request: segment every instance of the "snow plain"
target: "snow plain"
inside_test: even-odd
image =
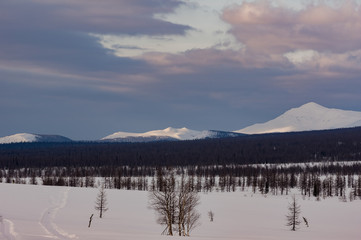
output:
[[[95,212],[94,203],[98,190],[94,188],[77,188],[7,184],[1,183],[0,188],[0,240],[82,239],[87,240],[134,240],[146,239],[150,240],[167,239],[184,239],[184,237],[168,236],[160,235],[164,228],[156,223],[156,216],[154,212],[147,208],[148,199],[147,192],[107,189],[109,210],[105,214],[103,219],[93,218],[92,226],[88,229],[88,223],[90,215]],[[285,219],[288,204],[291,200],[291,196],[266,196],[239,191],[228,193],[224,192],[200,193],[201,203],[198,208],[201,215],[201,225],[192,232],[190,239],[200,240],[213,239],[236,239],[253,240],[258,239],[275,240],[292,239],[337,240],[342,239],[359,240],[361,236],[361,199],[350,202],[343,202],[336,198],[330,198],[317,201],[313,198],[309,199],[296,195],[302,211],[301,215],[308,219],[310,225],[309,229],[302,223],[300,229],[294,233],[285,226]],[[214,222],[208,220],[207,213],[210,209],[215,213]]]

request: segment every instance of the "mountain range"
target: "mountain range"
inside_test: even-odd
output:
[[[162,141],[194,140],[198,139],[213,138],[235,137],[247,134],[255,134],[281,132],[294,132],[343,128],[361,126],[361,112],[353,111],[349,111],[324,107],[314,102],[310,102],[299,107],[291,109],[274,119],[264,123],[258,123],[236,131],[231,132],[214,130],[209,130],[199,131],[186,128],[175,128],[169,127],[162,130],[155,130],[142,133],[116,132],[96,141],[107,142],[139,142]],[[30,134],[26,133],[22,133],[0,138],[0,143],[33,142],[68,142],[72,139],[57,135]]]
[[[178,140],[191,140],[211,138],[234,137],[244,135],[240,133],[230,132],[211,130],[198,131],[185,128],[175,128],[169,127],[162,130],[156,130],[143,133],[139,133],[117,132],[112,134],[101,139],[101,141],[105,141],[128,142],[142,142],[155,141]]]

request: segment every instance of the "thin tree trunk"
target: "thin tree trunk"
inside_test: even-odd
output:
[[[90,228],[92,220],[94,214],[93,213],[90,217],[89,221],[88,228]]]

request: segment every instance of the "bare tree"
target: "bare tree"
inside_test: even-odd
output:
[[[90,228],[92,222],[93,216],[95,214],[91,214],[89,221],[88,228]]]
[[[308,221],[304,216],[303,218],[304,222],[307,227],[309,227],[309,225]]]
[[[99,189],[99,192],[96,199],[95,204],[95,210],[99,211],[99,217],[102,218],[104,212],[106,212],[108,210],[107,205],[107,201],[106,192],[104,186],[104,184],[103,183]]]
[[[176,183],[173,172],[163,175],[162,182],[161,191],[155,189],[149,193],[149,207],[156,211],[158,215],[158,223],[166,226],[162,234],[173,235],[173,229],[178,231],[179,236],[189,236],[190,233],[199,223],[200,214],[196,211],[196,207],[199,203],[199,197],[196,192],[192,191],[188,181],[186,184],[183,176],[181,180],[176,189]]]
[[[190,184],[191,184],[189,180],[186,184],[183,176],[182,176],[180,185],[178,191],[177,207],[178,221],[178,228],[179,236],[189,236],[190,233],[199,223],[200,214],[196,210],[196,206],[199,205],[199,197],[196,191],[191,191]]]
[[[301,212],[300,207],[300,205],[298,205],[295,195],[293,195],[292,200],[292,202],[290,203],[288,208],[289,212],[287,216],[286,215],[287,222],[286,226],[290,226],[292,231],[296,231],[301,222],[300,223],[299,217]]]
[[[214,218],[214,213],[211,209],[208,213],[208,216],[211,222],[213,222]]]
[[[158,187],[163,191],[157,190],[151,191],[149,195],[149,207],[155,210],[159,216],[157,222],[162,225],[166,225],[166,227],[162,234],[167,233],[167,235],[173,235],[172,223],[174,223],[175,213],[175,204],[176,198],[175,187],[175,183],[174,174],[169,174],[171,175],[162,178],[162,185]]]
[[[191,191],[189,185],[185,183],[184,175],[182,175],[177,198],[177,207],[176,205],[177,210],[177,214],[178,232],[179,236],[185,235],[185,217],[186,213],[185,210],[187,202],[187,196],[190,191]]]
[[[199,196],[194,192],[192,192],[192,194],[190,198],[189,199],[188,206],[186,209],[186,216],[185,220],[186,224],[186,236],[190,236],[190,232],[201,223],[199,222],[200,216],[200,214],[196,211],[195,207],[199,204]]]

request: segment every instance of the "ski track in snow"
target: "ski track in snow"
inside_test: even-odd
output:
[[[10,220],[1,218],[0,225],[0,231],[3,236],[4,236],[6,240],[15,240],[18,234],[16,233],[14,223]]]
[[[39,223],[46,232],[46,233],[50,235],[51,238],[65,240],[73,239],[77,239],[78,238],[76,235],[67,233],[62,229],[57,226],[54,222],[55,217],[58,211],[64,207],[66,205],[68,197],[69,188],[66,188],[63,193],[62,198],[61,196],[60,202],[55,200],[56,199],[51,199],[51,206],[44,211],[42,215]]]

